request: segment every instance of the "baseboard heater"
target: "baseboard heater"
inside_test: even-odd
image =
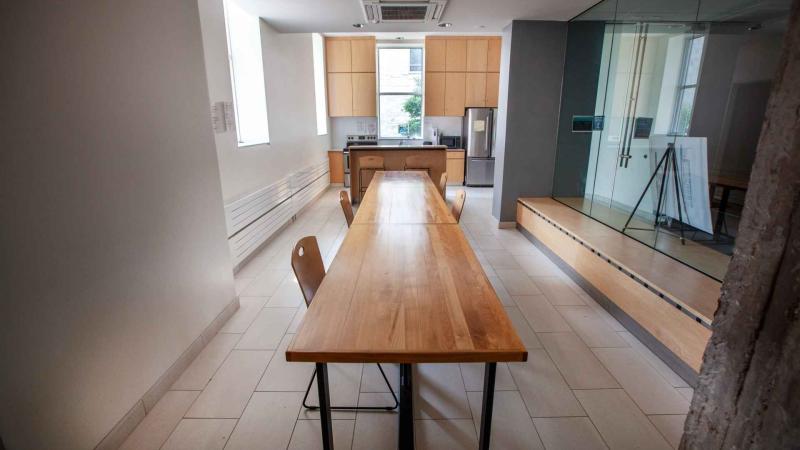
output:
[[[238,266],[280,229],[294,218],[296,214],[323,192],[330,185],[328,159],[319,162],[287,176],[244,197],[225,205],[225,214],[230,251],[234,266]]]

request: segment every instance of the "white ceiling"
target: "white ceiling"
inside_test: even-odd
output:
[[[250,12],[258,15],[280,32],[319,32],[323,33],[340,32],[362,32],[371,34],[385,32],[440,32],[444,30],[433,24],[366,24],[360,0],[239,0],[240,4]],[[447,29],[447,33],[476,33],[499,32],[514,19],[547,20],[568,20],[595,4],[598,0],[449,0],[445,9],[442,21],[452,23],[452,27]],[[359,30],[353,27],[353,23],[365,23],[365,27]]]

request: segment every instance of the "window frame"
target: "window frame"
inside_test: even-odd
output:
[[[324,38],[321,33],[312,33],[312,63],[314,74],[315,96],[316,122],[318,136],[328,135],[328,113],[327,96],[326,63],[325,45]]]
[[[424,42],[416,43],[408,42],[403,44],[385,43],[379,43],[376,47],[376,77],[377,87],[376,92],[377,108],[376,112],[377,120],[377,132],[379,140],[391,140],[395,141],[420,140],[424,138],[424,122],[425,70],[425,51]],[[382,49],[418,49],[422,51],[420,70],[421,75],[420,94],[422,105],[420,117],[420,137],[386,137],[381,134],[381,98],[383,95],[392,96],[400,96],[417,95],[416,92],[381,92],[380,55]]]
[[[260,65],[262,69],[261,74],[261,80],[264,92],[264,134],[263,138],[246,141],[242,140],[241,127],[241,115],[239,105],[236,77],[236,67],[232,46],[230,18],[230,3],[235,3],[235,0],[223,0],[223,10],[225,27],[227,56],[230,74],[232,100],[237,148],[242,148],[260,145],[270,145],[269,118],[269,109],[266,90],[266,77],[263,71],[263,49],[261,42],[260,18],[254,15],[258,28],[259,40],[258,44]],[[247,13],[239,4],[232,5]]]
[[[705,34],[693,34],[686,37],[683,51],[680,81],[676,88],[672,118],[670,126],[670,135],[677,136],[689,136],[689,128],[684,132],[677,129],[679,124],[680,108],[688,89],[693,89],[692,104],[689,127],[691,126],[691,116],[693,116],[696,97],[702,65],[705,54]],[[689,65],[692,53],[693,43],[699,39],[703,39],[698,71],[697,78],[693,83],[688,83],[687,80],[689,69]]]

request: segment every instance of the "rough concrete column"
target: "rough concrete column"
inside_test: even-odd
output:
[[[767,109],[751,177],[733,258],[723,283],[720,304],[713,321],[713,333],[706,350],[698,384],[686,422],[681,449],[787,449],[800,447],[800,16],[800,0],[794,0],[780,64]]]

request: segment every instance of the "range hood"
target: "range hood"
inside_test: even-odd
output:
[[[362,3],[366,21],[370,23],[438,23],[441,19],[447,0],[362,0]]]

